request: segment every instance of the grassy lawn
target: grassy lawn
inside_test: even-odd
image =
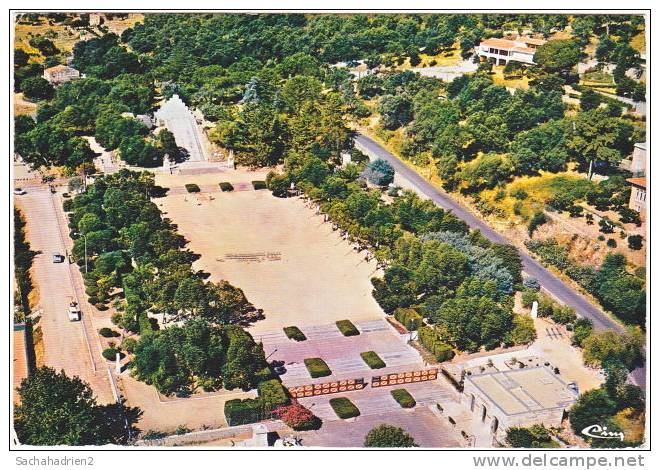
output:
[[[329,403],[339,418],[343,419],[347,419],[359,416],[360,412],[358,408],[347,398],[343,397],[329,399]]]
[[[341,320],[336,322],[336,325],[340,331],[344,336],[356,336],[360,334],[359,330],[355,326],[350,320]]]
[[[528,219],[535,213],[543,209],[546,201],[553,197],[557,193],[575,190],[584,190],[591,187],[593,183],[578,175],[569,172],[554,174],[545,172],[538,176],[525,176],[517,178],[502,189],[498,188],[481,191],[481,199],[491,204],[499,210],[500,214],[507,218],[519,217],[524,220]],[[512,196],[517,194],[519,198]],[[528,195],[523,198],[524,194]]]
[[[529,88],[529,79],[525,76],[507,79],[504,75],[503,71],[505,66],[493,66],[493,72],[490,76],[495,84],[511,88],[516,88],[525,90]]]
[[[416,406],[416,401],[409,392],[405,389],[395,389],[390,392],[392,396],[399,404],[403,408],[412,408]]]
[[[307,339],[303,332],[297,327],[295,326],[287,326],[289,327],[284,327],[283,329],[285,333],[288,338],[299,342],[301,341],[305,341]]]
[[[384,368],[386,365],[384,361],[380,358],[376,352],[372,351],[368,351],[360,354],[361,357],[368,366],[372,369],[377,369]]]
[[[312,378],[316,378],[328,376],[332,373],[330,369],[323,359],[319,358],[308,358],[303,361],[308,370]]]

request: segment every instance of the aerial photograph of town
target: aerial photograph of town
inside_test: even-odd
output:
[[[118,451],[176,448],[364,449],[384,448],[590,451],[616,448],[609,458],[649,448],[649,354],[647,169],[650,153],[647,108],[649,10],[597,12],[369,11],[16,11],[10,11],[9,225],[11,302],[9,394],[9,450],[109,445]]]

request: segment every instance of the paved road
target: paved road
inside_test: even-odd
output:
[[[446,193],[436,188],[416,172],[408,167],[399,159],[366,135],[358,133],[355,138],[356,145],[370,156],[386,160],[394,167],[395,171],[405,178],[416,188],[439,206],[450,210],[458,217],[467,223],[471,228],[480,230],[482,234],[495,243],[510,243],[507,239],[493,229]],[[591,320],[595,328],[600,330],[609,329],[621,332],[624,328],[591,303],[583,296],[561,280],[529,255],[521,251],[521,256],[525,273],[539,280],[542,287],[561,302],[572,307],[581,315]],[[645,368],[640,368],[633,372],[633,380],[640,386],[645,387]]]
[[[70,265],[66,262],[58,264],[52,263],[52,252],[63,254],[71,249],[71,243],[67,233],[67,227],[59,200],[43,185],[41,188],[31,187],[27,195],[19,196],[16,202],[27,222],[27,236],[33,250],[42,252],[34,258],[32,272],[36,288],[39,292],[39,308],[41,312],[41,319],[37,325],[42,328],[44,351],[44,364],[57,370],[63,370],[70,376],[78,376],[92,387],[99,402],[106,403],[114,401],[108,375],[106,362],[101,358],[99,344],[94,341],[96,333],[91,321],[89,306],[84,295],[81,276],[75,265]],[[83,314],[81,322],[70,322],[67,313],[68,304],[72,299],[77,300],[81,306]]]
[[[355,139],[357,143],[379,157],[391,163],[395,171],[407,179],[424,194],[441,207],[448,209],[474,229],[479,229],[483,235],[493,242],[501,244],[510,243],[507,239],[492,228],[447,194],[436,188],[380,145],[365,135],[359,134]],[[560,301],[576,309],[576,311],[593,321],[595,327],[601,329],[614,329],[621,332],[622,327],[606,315],[581,295],[576,292],[530,256],[525,253],[521,252],[524,271],[529,275],[537,278],[542,286]]]

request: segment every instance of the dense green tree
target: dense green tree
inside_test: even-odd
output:
[[[41,77],[31,77],[21,81],[21,89],[27,98],[37,100],[44,100],[52,98],[54,93],[54,89],[50,83]]]
[[[382,424],[375,427],[365,436],[364,447],[396,448],[417,447],[417,445],[412,437],[407,433],[403,429],[385,424]]]
[[[134,425],[142,413],[137,408],[126,408],[121,405],[98,405],[90,387],[77,377],[70,378],[63,371],[59,373],[50,368],[43,367],[37,369],[27,378],[23,380],[17,390],[22,402],[14,409],[14,428],[20,443],[34,446],[81,445],[128,444],[131,432],[135,433]],[[129,427],[127,430],[124,418],[126,418]]]
[[[593,176],[594,165],[616,164],[631,151],[631,145],[632,126],[619,118],[613,118],[598,109],[578,114],[573,123],[573,128],[569,130],[567,145],[575,159],[582,165],[588,168],[589,178]]]
[[[580,45],[577,41],[569,39],[562,39],[549,41],[537,48],[534,57],[536,63],[540,69],[548,73],[555,74],[559,74],[565,76],[573,70],[573,69],[584,56]]]

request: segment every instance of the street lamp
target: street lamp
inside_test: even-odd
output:
[[[84,252],[85,268],[85,272],[87,275],[88,271],[87,252],[87,238],[85,234],[76,232],[78,233],[74,233],[74,235],[81,236],[83,237],[84,241]]]

